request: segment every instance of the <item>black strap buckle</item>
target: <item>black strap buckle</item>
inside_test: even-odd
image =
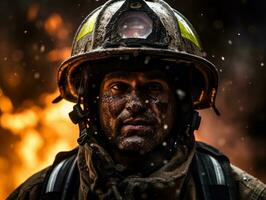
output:
[[[88,117],[89,113],[86,113],[84,112],[79,104],[77,104],[73,106],[73,112],[72,110],[69,114],[69,116],[71,120],[74,124],[78,124],[79,123]]]

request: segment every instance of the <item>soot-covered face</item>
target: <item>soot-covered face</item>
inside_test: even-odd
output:
[[[169,134],[171,129],[172,129],[175,116],[176,108],[174,93],[160,71],[138,72],[133,72],[117,71],[108,74],[105,76],[100,88],[100,93],[99,110],[101,126],[104,133],[110,142],[121,150],[127,152],[133,152],[141,154],[144,154],[151,151],[155,147],[163,142]]]

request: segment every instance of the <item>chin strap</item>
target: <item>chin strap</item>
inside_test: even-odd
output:
[[[93,137],[93,133],[97,133],[97,129],[95,125],[94,123],[93,125],[93,117],[90,112],[88,102],[89,104],[89,98],[88,93],[89,89],[88,86],[89,82],[88,71],[87,67],[84,67],[83,70],[84,77],[80,80],[80,84],[78,90],[78,98],[77,103],[73,106],[73,110],[69,113],[69,116],[71,120],[74,124],[78,124],[79,128],[79,133],[80,131],[79,137],[77,141],[79,145],[83,145],[91,139],[94,140]],[[81,97],[83,100],[83,109],[81,106]]]
[[[201,118],[199,114],[199,112],[194,110],[192,114],[191,120],[187,123],[187,126],[185,130],[185,134],[188,136],[192,134],[193,134],[193,133],[196,129],[197,131],[199,127],[201,122]]]
[[[220,112],[217,108],[215,104],[214,105],[213,103],[212,108],[217,116],[220,116],[222,114]]]
[[[69,116],[71,120],[74,124],[78,124],[79,126],[80,133],[79,137],[77,141],[79,145],[84,145],[88,140],[90,138],[94,131],[92,130],[94,129],[92,123],[90,123],[90,117],[89,119],[90,114],[89,112],[85,112],[81,107],[80,104],[75,104],[77,105],[74,105],[73,109],[74,110],[69,113]]]
[[[194,110],[193,113],[191,123],[191,128],[194,130],[192,131],[197,130],[198,130],[199,127],[201,122],[201,116],[198,114],[200,113]]]

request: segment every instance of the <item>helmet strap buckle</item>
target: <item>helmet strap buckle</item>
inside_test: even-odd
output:
[[[89,112],[85,113],[83,109],[81,108],[80,104],[77,104],[73,106],[73,112],[72,110],[69,114],[69,116],[71,120],[74,124],[78,124],[79,125],[80,135],[77,141],[79,145],[83,145],[87,142],[90,137],[90,132],[91,132],[89,128],[87,127],[90,127],[88,118],[89,114]]]
[[[82,121],[83,121],[88,117],[89,113],[85,113],[82,109],[80,105],[81,104],[77,104],[73,106],[73,110],[69,113],[69,116],[71,120],[74,124],[77,124],[81,122]]]

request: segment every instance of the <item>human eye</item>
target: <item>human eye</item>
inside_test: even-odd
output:
[[[163,91],[163,85],[161,83],[157,82],[150,82],[146,84],[146,90],[149,92],[153,92],[151,93],[155,92],[159,92]]]
[[[117,82],[115,83],[114,83],[110,85],[110,89],[113,95],[117,95],[125,93],[128,89],[129,88],[127,84],[122,82]]]

